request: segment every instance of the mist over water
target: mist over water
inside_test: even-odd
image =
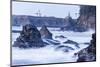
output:
[[[92,33],[95,33],[93,32],[95,31],[91,30],[84,32],[79,32],[65,31],[61,31],[57,28],[48,28],[49,30],[53,35],[53,39],[59,41],[61,46],[62,45],[68,46],[73,48],[75,50],[69,50],[69,52],[64,52],[63,50],[65,49],[61,49],[57,50],[55,49],[59,46],[58,45],[54,45],[52,44],[48,45],[45,47],[36,49],[36,48],[25,49],[21,49],[16,47],[12,47],[12,64],[15,65],[20,65],[35,64],[39,64],[54,63],[69,62],[76,62],[78,58],[78,56],[73,54],[76,53],[85,48],[89,46],[90,45],[83,44],[85,43],[89,43],[91,39],[92,35]],[[71,44],[64,44],[63,42],[67,41],[68,39],[71,40],[75,41],[75,42],[79,43],[79,47],[81,48],[78,48]],[[13,43],[20,34],[18,33],[12,33],[12,45]],[[55,36],[59,36],[62,35],[65,37],[67,38],[55,38]],[[18,27],[18,28],[13,27],[13,28],[21,30],[22,29]],[[38,29],[40,29],[39,27]]]

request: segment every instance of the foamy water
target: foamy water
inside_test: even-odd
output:
[[[92,34],[93,33],[95,32],[91,30],[89,31],[80,33],[80,32],[64,31],[58,31],[58,28],[56,31],[56,29],[54,30],[50,28],[49,29],[50,31],[53,35],[53,39],[56,40],[60,41],[61,44],[60,45],[70,46],[71,47],[75,49],[68,52],[64,52],[62,49],[56,50],[56,47],[59,47],[57,46],[55,46],[52,44],[42,48],[36,49],[30,48],[32,49],[22,49],[14,47],[12,47],[12,64],[15,65],[20,65],[35,64],[39,64],[54,63],[69,62],[76,62],[78,58],[77,54],[75,57],[74,53],[76,53],[85,48],[90,45],[86,45],[82,43],[90,42]],[[64,44],[63,42],[67,41],[68,39],[72,40],[80,44],[79,45],[80,48],[76,48],[74,45],[70,44]],[[12,45],[13,43],[19,35],[19,33],[12,33]],[[59,36],[62,35],[65,37],[67,38],[55,38],[55,36]]]

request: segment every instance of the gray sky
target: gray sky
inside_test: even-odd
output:
[[[76,15],[75,13],[79,13],[79,9],[80,9],[78,5],[67,5],[57,4],[53,4],[39,3],[38,3],[24,2],[13,2],[12,5],[12,14],[15,15],[29,15],[36,16],[36,13],[40,10],[41,15],[44,16],[51,16],[64,18],[69,15],[67,14],[70,13],[71,17],[75,19],[78,17],[78,14]]]

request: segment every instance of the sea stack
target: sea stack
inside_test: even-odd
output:
[[[47,28],[44,24],[40,30],[41,37],[45,39],[52,39],[52,34]]]
[[[31,48],[33,47],[38,48],[46,46],[42,43],[44,42],[42,41],[40,32],[38,30],[35,25],[31,24],[25,24],[27,25],[23,26],[23,28],[21,32],[19,37],[18,37],[14,43],[13,47],[14,45],[14,47],[25,48]]]

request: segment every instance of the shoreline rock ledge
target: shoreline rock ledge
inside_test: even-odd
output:
[[[92,40],[90,41],[90,45],[86,48],[80,51],[78,55],[79,58],[78,58],[77,62],[83,62],[96,61],[96,33],[92,34]]]
[[[13,47],[26,48],[30,48],[35,47],[33,48],[38,48],[46,46],[43,41],[42,41],[40,32],[38,30],[35,25],[31,24],[25,24],[27,25],[23,26],[23,28],[20,34],[20,35],[16,40],[13,45]]]

